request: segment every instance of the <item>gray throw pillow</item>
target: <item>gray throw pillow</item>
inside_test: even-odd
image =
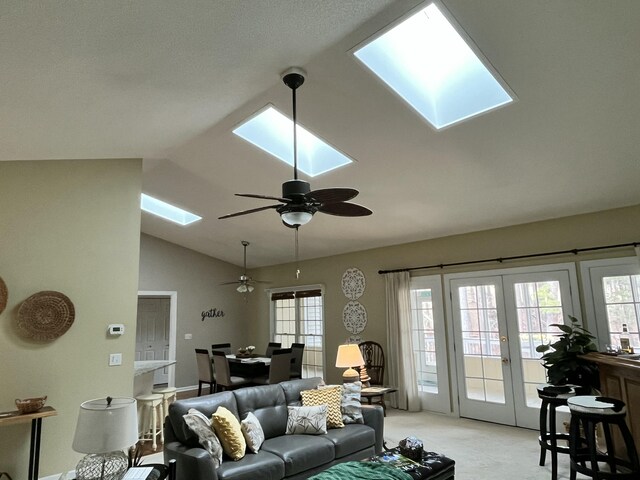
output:
[[[195,409],[189,409],[187,414],[183,415],[186,424],[198,437],[200,444],[212,457],[215,468],[219,467],[222,462],[223,450],[220,442],[213,430],[211,422],[203,413]]]
[[[286,430],[286,434],[304,434],[315,435],[327,433],[327,425],[326,427],[328,409],[327,405],[318,405],[316,406],[299,406],[301,407],[291,406],[288,407],[288,418]]]
[[[265,439],[265,435],[258,419],[252,412],[249,412],[245,418],[241,423],[241,430],[246,440],[247,447],[254,453],[258,453],[261,446]]]

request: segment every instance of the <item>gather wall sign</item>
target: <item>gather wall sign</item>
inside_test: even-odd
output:
[[[224,317],[225,315],[224,311],[215,307],[208,310],[202,311],[201,315],[202,317],[202,321],[204,321],[206,317],[207,318],[215,318]]]

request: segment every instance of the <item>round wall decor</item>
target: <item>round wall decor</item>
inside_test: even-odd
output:
[[[343,322],[347,331],[353,334],[357,334],[363,331],[367,323],[367,313],[365,307],[360,303],[356,301],[350,301],[345,306],[343,310]]]
[[[75,315],[74,305],[67,296],[59,292],[53,291],[41,291],[29,297],[23,302],[18,311],[18,329],[27,337],[38,340],[52,340],[57,338],[64,334],[70,328],[74,321]]]
[[[366,285],[365,277],[362,271],[357,268],[349,268],[344,273],[342,277],[342,289],[345,296],[351,300],[356,300],[363,295]]]
[[[3,312],[6,307],[8,298],[8,291],[5,283],[1,277],[0,278],[0,314]]]

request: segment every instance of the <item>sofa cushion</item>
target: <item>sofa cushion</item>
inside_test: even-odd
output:
[[[285,472],[285,476],[291,476],[322,465],[331,462],[334,458],[334,444],[327,439],[325,435],[320,436],[304,435],[286,435],[269,439],[265,441],[262,447],[262,451],[266,451],[274,454],[280,457],[284,462]]]
[[[335,448],[335,458],[341,458],[375,445],[375,431],[369,426],[357,424],[350,424],[341,429],[330,429],[325,437],[333,443]]]
[[[282,388],[278,385],[265,385],[238,389],[234,391],[239,414],[239,418],[245,418],[249,412],[253,412],[262,427],[266,439],[278,436],[284,435],[288,416],[284,392]]]
[[[246,441],[247,448],[254,453],[258,453],[261,446],[265,439],[265,436],[262,428],[256,416],[250,411],[245,418],[241,422],[241,429]]]
[[[240,424],[237,418],[229,410],[221,405],[212,416],[212,423],[215,432],[219,439],[225,453],[234,460],[239,460],[245,455],[246,447],[246,442],[242,433]]]
[[[342,420],[341,405],[342,394],[341,393],[341,386],[334,386],[321,389],[301,391],[303,406],[324,405],[328,405],[327,422],[327,428],[341,428],[345,426]]]
[[[327,433],[327,413],[328,409],[327,405],[319,405],[315,406],[288,406],[289,413],[287,423],[286,434],[303,434],[318,435]]]
[[[222,461],[223,451],[221,444],[214,432],[212,427],[211,420],[202,413],[195,409],[189,409],[188,413],[183,416],[186,424],[198,437],[199,443],[211,456],[216,467],[220,465]]]
[[[258,454],[249,453],[238,462],[225,461],[217,470],[217,478],[220,480],[254,480],[258,478],[261,480],[281,480],[285,475],[284,461],[278,456],[261,450]]]
[[[287,405],[301,405],[301,391],[314,389],[323,382],[321,377],[314,377],[310,378],[299,379],[282,382],[279,384],[283,389],[285,396],[285,401]]]
[[[220,392],[220,393],[180,400],[171,403],[169,407],[169,419],[177,439],[182,443],[190,447],[199,447],[199,441],[197,436],[186,424],[183,417],[191,408],[196,409],[201,412],[206,416],[210,418],[219,406],[223,406],[233,413],[234,415],[238,416],[237,406],[235,397],[232,392]]]

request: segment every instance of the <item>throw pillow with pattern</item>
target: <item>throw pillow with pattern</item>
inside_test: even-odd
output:
[[[288,418],[286,430],[285,434],[306,434],[315,435],[327,433],[327,413],[328,409],[327,405],[318,405],[316,406],[288,406]]]
[[[341,407],[342,387],[338,385],[321,389],[301,391],[301,394],[303,406],[328,405],[327,422],[327,428],[343,428],[344,424],[342,418]]]
[[[240,423],[233,413],[223,406],[220,405],[212,417],[212,424],[215,432],[219,439],[225,453],[235,461],[242,459],[244,457],[246,448],[246,442],[241,430]]]
[[[250,411],[241,423],[241,429],[246,441],[247,447],[250,450],[254,453],[258,453],[261,446],[265,439],[265,434],[257,417]]]
[[[360,381],[344,383],[342,386],[341,409],[343,422],[345,424],[352,424],[356,423],[363,424],[364,420],[362,412],[361,399],[361,394],[362,384]],[[318,389],[333,387],[337,385],[319,385]]]
[[[208,417],[201,412],[195,409],[189,409],[187,414],[183,415],[186,424],[198,437],[200,445],[211,455],[215,468],[219,467],[222,462],[223,450],[220,442],[218,438],[215,434],[212,427],[211,422]]]

